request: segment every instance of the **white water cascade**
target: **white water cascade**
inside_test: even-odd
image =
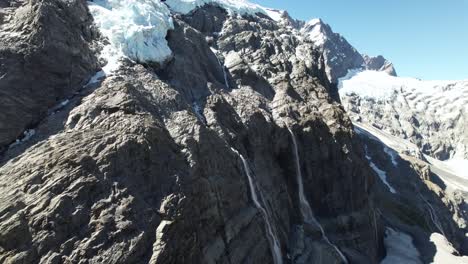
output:
[[[287,126],[289,132],[292,138],[294,153],[295,157],[296,173],[298,185],[298,189],[300,205],[300,208],[304,221],[310,224],[314,224],[318,226],[325,242],[335,249],[335,250],[340,256],[344,263],[348,263],[347,259],[337,246],[332,243],[328,238],[321,224],[317,220],[314,215],[309,203],[306,198],[304,192],[301,169],[297,143],[296,138],[292,130]]]
[[[268,236],[268,240],[270,243],[270,247],[272,251],[274,263],[277,264],[283,264],[283,259],[281,251],[280,246],[279,240],[273,230],[270,220],[270,218],[265,208],[261,204],[258,196],[256,191],[255,184],[249,165],[246,159],[236,150],[232,148],[233,152],[234,152],[239,156],[242,161],[245,172],[248,178],[249,186],[250,191],[252,199],[255,205],[260,211],[264,219],[266,225],[266,229]]]
[[[225,85],[227,89],[230,89],[229,82],[228,83],[228,78],[226,70],[226,67],[222,64],[220,59],[219,58],[217,54],[218,54],[218,51],[216,49],[212,48],[211,49],[212,51],[215,55],[217,59],[219,65],[222,69],[224,77]]]
[[[433,223],[444,237],[446,237],[441,224],[438,218],[435,210],[432,206],[422,195],[418,189],[418,193],[421,199],[425,202],[428,207],[428,212],[429,210],[430,217]]]

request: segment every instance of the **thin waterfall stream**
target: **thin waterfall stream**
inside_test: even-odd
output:
[[[328,238],[321,224],[317,220],[314,215],[310,205],[305,196],[304,191],[300,162],[297,143],[296,138],[292,130],[287,125],[287,128],[292,138],[295,159],[296,171],[297,180],[300,205],[300,208],[304,221],[310,224],[314,224],[318,226],[325,242],[335,249],[335,250],[340,256],[344,263],[348,263],[347,259],[337,246],[332,243]]]
[[[210,48],[215,55],[217,59],[219,65],[222,69],[224,77],[225,85],[227,89],[230,89],[229,82],[228,83],[228,78],[226,70],[226,67],[222,64],[220,59],[219,58],[217,54],[218,54],[218,51],[216,49],[212,48]]]
[[[252,174],[247,160],[235,149],[231,148],[233,152],[234,152],[239,156],[242,161],[245,172],[248,178],[250,193],[253,201],[255,205],[261,212],[266,225],[266,230],[268,235],[268,239],[272,253],[273,259],[275,264],[283,264],[283,259],[281,251],[280,246],[279,240],[272,227],[269,215],[266,209],[261,205],[255,186],[255,182]]]

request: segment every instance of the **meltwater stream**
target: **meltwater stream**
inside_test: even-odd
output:
[[[242,161],[245,172],[248,178],[249,186],[250,191],[252,199],[255,205],[261,212],[264,219],[266,225],[266,229],[268,236],[268,241],[270,242],[270,246],[272,251],[274,263],[277,264],[282,264],[283,260],[279,241],[272,227],[269,216],[265,208],[261,204],[258,196],[256,191],[255,184],[249,165],[246,159],[236,150],[232,148],[233,152],[234,152],[239,156]]]
[[[220,59],[219,58],[217,54],[218,54],[218,51],[216,49],[212,48],[210,48],[215,55],[217,59],[219,65],[222,69],[224,77],[225,85],[227,89],[230,89],[229,82],[228,83],[228,78],[226,70],[226,67],[222,64]]]
[[[297,143],[296,138],[292,130],[287,126],[289,132],[292,138],[295,159],[296,171],[298,186],[299,199],[300,203],[300,208],[304,221],[308,223],[312,223],[318,226],[325,242],[335,249],[335,250],[340,256],[344,263],[348,263],[346,258],[336,245],[333,244],[328,238],[322,226],[317,220],[314,215],[309,203],[306,198],[304,192],[301,169]]]

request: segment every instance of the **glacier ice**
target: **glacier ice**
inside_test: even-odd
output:
[[[109,40],[109,45],[104,46],[100,56],[108,62],[103,70],[107,75],[119,68],[121,58],[125,57],[138,62],[152,62],[161,63],[170,58],[172,53],[165,38],[168,31],[174,28],[171,11],[186,14],[198,7],[208,4],[218,5],[227,10],[230,15],[253,15],[257,13],[267,14],[266,8],[260,6],[249,2],[245,0],[168,0],[165,2],[158,0],[96,0],[88,2],[89,8],[96,24],[104,36]]]
[[[172,52],[168,46],[165,38],[168,30],[174,27],[169,8],[162,2],[158,0],[96,0],[93,2],[89,2],[90,11],[94,18],[96,24],[104,36],[107,37],[110,43],[106,46],[102,52],[102,57],[108,61],[107,66],[102,69],[106,72],[110,72],[118,68],[120,58],[124,56],[139,62],[162,62],[169,58]]]

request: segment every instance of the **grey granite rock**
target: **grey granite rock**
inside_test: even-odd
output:
[[[36,126],[47,113],[48,109],[76,92],[99,67],[96,60],[93,41],[99,36],[92,26],[92,18],[89,14],[85,0],[46,0],[22,1],[11,0],[2,2],[0,9],[0,59],[0,90],[2,94],[0,98],[0,149],[4,149],[7,144],[11,143],[21,136],[24,130]]]
[[[383,246],[384,216],[376,215],[375,189],[379,186],[366,158],[363,146],[343,108],[334,97],[336,91],[327,76],[322,55],[310,41],[301,38],[300,25],[286,26],[262,15],[230,17],[219,7],[206,6],[185,16],[174,15],[175,28],[166,36],[174,57],[164,65],[142,65],[123,60],[121,68],[103,81],[78,93],[67,105],[39,122],[35,135],[5,152],[0,169],[0,263],[273,263],[271,245],[265,221],[270,220],[285,263],[343,263],[337,250],[326,241],[316,224],[306,223],[300,209],[292,135],[297,139],[299,164],[303,177],[305,195],[328,238],[346,257],[350,263],[378,263],[385,253]],[[82,63],[81,79],[66,92],[75,91],[97,65],[91,48],[84,49],[92,56]],[[256,192],[265,213],[254,204],[248,176],[253,177]],[[64,25],[73,32],[78,30],[92,31],[92,25]],[[33,68],[47,76],[49,68]],[[57,14],[69,9],[56,8],[49,12]],[[247,175],[243,157],[251,170]],[[12,77],[19,78],[24,74],[20,72]]]

